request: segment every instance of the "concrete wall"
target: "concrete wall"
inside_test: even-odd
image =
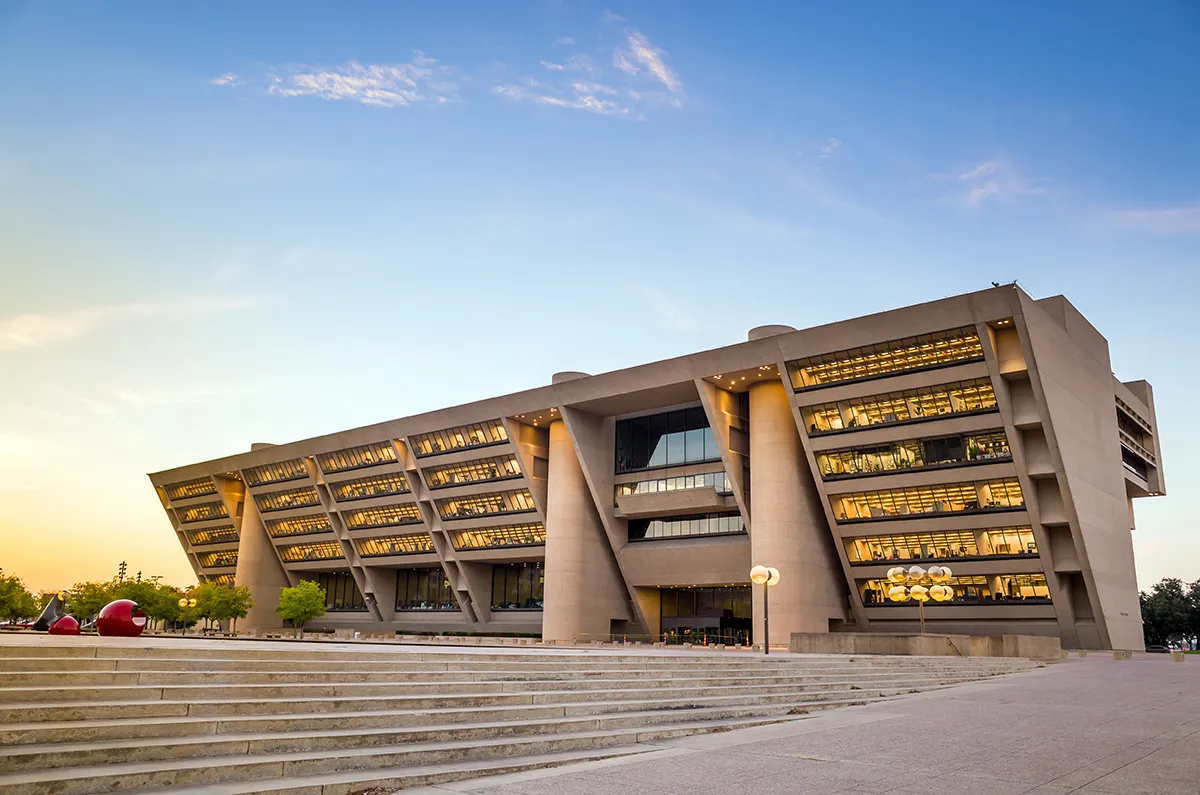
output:
[[[246,498],[241,524],[239,551],[235,576],[235,585],[249,587],[253,606],[244,619],[239,620],[239,629],[246,631],[257,629],[278,628],[283,626],[283,620],[275,611],[281,589],[291,584],[264,526],[254,501]]]

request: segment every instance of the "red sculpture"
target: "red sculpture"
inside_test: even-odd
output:
[[[48,634],[55,635],[68,635],[77,636],[81,634],[79,622],[72,616],[68,614],[62,616],[52,623],[48,629]]]
[[[108,604],[101,610],[96,621],[96,628],[99,635],[103,636],[136,637],[141,635],[147,622],[146,615],[136,603],[127,599],[119,599]]]

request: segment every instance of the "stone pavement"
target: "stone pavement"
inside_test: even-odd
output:
[[[839,710],[785,724],[712,735],[657,741],[646,755],[405,791],[406,795],[447,795],[452,792],[486,795],[719,795],[743,791],[761,795],[826,795],[834,793],[889,793],[896,795],[1063,795],[1070,792],[1097,795],[1169,795],[1200,792],[1200,655],[1172,664],[1167,655],[1137,654],[1128,662],[1095,653],[1033,671],[882,703]]]

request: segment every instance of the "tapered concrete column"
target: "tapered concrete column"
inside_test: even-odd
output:
[[[549,427],[549,452],[546,507],[546,544],[543,623],[543,638],[560,641],[604,639],[610,631],[615,596],[622,589],[602,523],[592,500],[583,471],[563,421],[553,421]]]
[[[239,630],[247,630],[283,627],[282,618],[275,611],[281,589],[291,584],[276,554],[253,499],[246,498],[243,510],[238,557],[235,575],[235,585],[248,586],[254,604],[245,618],[237,621]]]
[[[784,384],[774,382],[753,385],[750,390],[749,440],[752,526],[751,531],[751,556],[753,565],[773,566],[780,571],[780,583],[769,588],[770,642],[774,645],[787,645],[791,632],[828,632],[830,618],[846,617],[846,586],[818,495],[810,473]],[[762,586],[753,586],[754,640],[762,641]]]

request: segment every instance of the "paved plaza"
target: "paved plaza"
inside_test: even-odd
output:
[[[487,795],[723,795],[734,792],[807,794],[848,793],[890,793],[897,795],[1056,795],[1071,792],[1111,795],[1189,795],[1200,790],[1200,656],[1172,664],[1166,655],[1139,654],[1131,661],[1115,661],[1105,654],[1095,653],[1033,671],[882,703],[833,711],[788,724],[654,742],[655,749],[641,756],[407,791],[424,795],[453,792]]]

